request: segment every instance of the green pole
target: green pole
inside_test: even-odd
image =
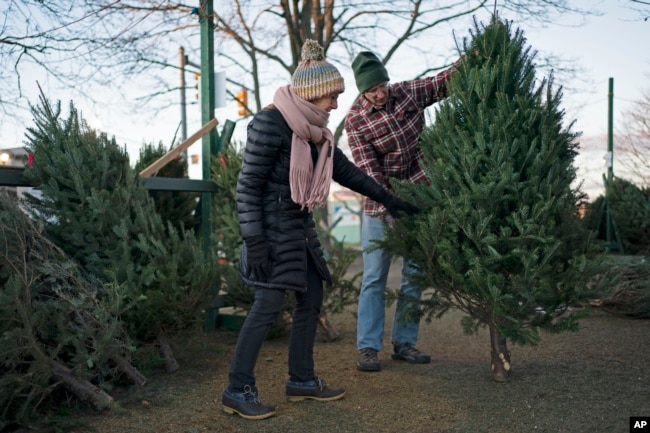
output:
[[[614,83],[613,78],[609,77],[609,81],[608,104],[608,150],[610,158],[608,166],[608,182],[611,182],[613,179],[613,107],[614,87]]]
[[[609,201],[608,191],[610,188],[611,183],[613,179],[613,145],[613,79],[611,76],[609,79],[608,106],[608,134],[607,155],[606,159],[607,167],[607,178],[605,194],[606,208],[606,236],[609,248],[611,249],[613,245],[613,225]]]
[[[213,0],[201,0],[202,6],[200,10],[201,68],[201,116],[203,126],[214,117],[215,106],[214,77],[214,38],[213,9]],[[211,193],[202,193],[201,226],[201,234],[203,238],[204,249],[209,256],[210,250],[211,227],[210,223],[211,205]],[[216,139],[216,127],[202,137],[202,180],[211,180],[211,145]]]
[[[214,76],[214,41],[213,0],[200,0],[200,12],[201,72],[201,112],[202,124],[204,125],[214,118],[215,107]],[[203,239],[203,247],[206,254],[207,260],[212,260],[211,249],[211,236],[212,232],[211,223],[211,193],[203,192],[201,198],[201,235]],[[216,127],[202,137],[202,180],[211,180],[211,153],[212,143],[215,143],[217,136]],[[204,320],[205,329],[214,329],[216,325],[217,313],[216,309],[208,308]]]

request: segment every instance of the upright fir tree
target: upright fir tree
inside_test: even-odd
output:
[[[435,124],[422,133],[421,146],[425,156],[423,165],[430,180],[428,185],[402,185],[399,189],[424,209],[417,217],[397,220],[384,246],[393,252],[413,259],[422,273],[416,278],[422,286],[435,288],[424,296],[423,309],[413,313],[438,317],[452,307],[468,314],[463,321],[465,332],[475,332],[480,326],[489,328],[493,379],[506,382],[511,377],[510,356],[507,339],[516,344],[537,343],[540,339],[539,329],[554,331],[576,330],[579,314],[559,314],[586,295],[585,275],[593,251],[590,232],[579,221],[578,208],[585,196],[571,186],[577,175],[574,166],[578,135],[562,124],[564,113],[560,107],[561,91],[553,89],[552,78],[536,81],[533,55],[520,29],[513,32],[511,23],[495,18],[487,26],[476,23],[463,43],[464,59],[451,80],[450,97],[440,104]]]
[[[197,205],[198,194],[194,192],[170,191],[149,191],[149,195],[153,198],[156,207],[156,211],[160,214],[165,224],[170,224],[178,230],[191,229],[195,226],[196,222],[194,213]],[[135,172],[138,173],[165,155],[168,151],[160,142],[157,147],[152,144],[146,144],[140,149],[139,158],[134,168]],[[177,178],[188,178],[187,160],[184,158],[175,158],[169,162],[159,170],[156,176],[160,177]]]
[[[204,254],[200,243],[190,230],[176,230],[171,224],[165,225],[147,191],[139,184],[126,152],[104,134],[89,129],[72,104],[67,119],[61,115],[60,103],[53,106],[41,94],[41,105],[32,108],[35,124],[27,130],[27,145],[34,156],[34,164],[25,171],[24,177],[42,191],[42,198],[32,197],[29,202],[35,216],[41,219],[47,236],[86,271],[107,283],[117,282],[127,303],[133,302],[133,306],[121,315],[130,336],[140,343],[140,349],[153,343],[159,345],[168,371],[176,370],[177,364],[169,344],[168,336],[202,323],[201,313],[208,301],[208,291],[217,278],[213,262]]]

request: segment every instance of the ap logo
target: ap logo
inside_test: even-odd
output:
[[[650,417],[630,417],[630,432],[636,432],[640,433],[645,432],[650,432]]]

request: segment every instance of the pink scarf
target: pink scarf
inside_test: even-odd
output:
[[[333,155],[334,142],[333,133],[325,126],[329,117],[328,112],[305,100],[296,96],[291,87],[287,85],[278,89],[274,96],[274,104],[279,110],[293,132],[291,148],[290,171],[291,200],[302,206],[311,209],[324,206],[327,202],[333,171]],[[312,159],[309,142],[316,144],[319,153],[315,168]]]

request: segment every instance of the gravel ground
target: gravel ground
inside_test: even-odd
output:
[[[237,332],[219,330],[184,339],[176,348],[181,370],[173,374],[153,373],[146,387],[120,396],[120,409],[103,413],[86,410],[74,415],[74,426],[65,427],[68,432],[135,433],[230,433],[235,432],[258,433],[325,432],[386,433],[400,432],[441,433],[489,432],[508,433],[536,432],[589,433],[616,433],[629,431],[629,416],[650,416],[650,322],[616,317],[596,309],[581,323],[581,331],[556,335],[543,334],[541,344],[535,347],[511,346],[514,379],[508,383],[497,383],[491,380],[488,332],[483,331],[473,336],[464,336],[460,326],[461,313],[454,313],[422,326],[418,347],[432,355],[432,364],[414,366],[390,359],[390,345],[386,342],[380,356],[383,369],[378,374],[356,371],[355,318],[348,312],[330,318],[343,337],[335,342],[325,342],[319,337],[315,350],[317,374],[333,385],[346,387],[347,394],[344,399],[332,402],[286,402],[283,392],[287,374],[287,337],[265,342],[256,370],[262,401],[277,406],[277,416],[266,420],[252,421],[225,414],[220,405],[221,392],[226,387],[228,366]],[[399,278],[397,264],[391,274],[391,285]],[[385,326],[389,337],[390,320]]]

